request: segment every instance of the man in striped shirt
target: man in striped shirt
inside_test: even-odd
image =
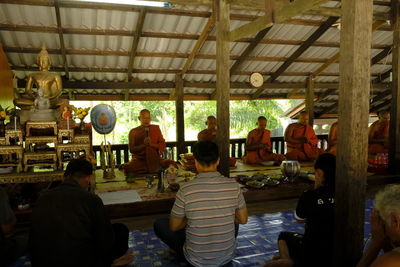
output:
[[[208,141],[204,141],[196,144],[194,148],[195,165],[199,173],[195,179],[182,185],[176,196],[176,200],[172,209],[168,228],[168,221],[164,219],[157,220],[154,225],[154,230],[156,234],[161,240],[178,253],[182,253],[188,262],[195,266],[220,266],[228,263],[233,259],[236,246],[236,241],[237,229],[234,224],[246,224],[248,216],[245,202],[239,186],[236,182],[221,175],[217,170],[219,159],[218,147],[215,143]]]

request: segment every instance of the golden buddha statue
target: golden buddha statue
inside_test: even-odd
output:
[[[34,102],[37,95],[37,89],[42,88],[44,93],[44,97],[48,99],[50,103],[50,108],[53,109],[58,108],[62,101],[59,100],[59,97],[62,93],[62,81],[60,76],[56,74],[49,72],[51,65],[51,61],[45,46],[43,45],[41,52],[37,55],[37,63],[39,66],[40,72],[33,73],[28,76],[24,94],[21,95],[17,94],[14,100],[14,104],[24,110],[31,110],[34,106]]]

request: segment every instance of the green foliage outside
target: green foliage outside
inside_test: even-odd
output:
[[[153,124],[159,124],[164,137],[168,141],[176,141],[175,105],[175,101],[71,101],[71,104],[77,107],[90,107],[92,108],[98,104],[107,104],[112,106],[115,110],[117,114],[117,123],[113,132],[106,136],[106,140],[113,144],[124,144],[128,143],[128,134],[131,129],[140,125],[137,118],[140,110],[147,109],[151,111]],[[245,138],[250,130],[256,127],[256,123],[258,116],[265,116],[268,120],[268,129],[274,129],[284,127],[282,123],[287,119],[283,117],[285,111],[298,104],[298,101],[284,100],[261,100],[249,101],[230,101],[231,138]],[[198,132],[206,128],[205,122],[208,115],[216,115],[216,101],[185,101],[184,111],[185,119],[185,140],[196,140]],[[104,141],[104,137],[94,132],[93,139],[93,144],[96,145]],[[90,115],[85,118],[86,123],[90,121]]]

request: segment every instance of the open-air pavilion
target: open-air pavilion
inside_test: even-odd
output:
[[[362,253],[367,166],[368,114],[391,109],[389,165],[391,175],[399,174],[400,158],[399,52],[400,34],[400,6],[398,1],[343,0],[339,1],[315,0],[171,0],[163,7],[154,7],[79,1],[47,0],[0,0],[0,34],[2,70],[0,74],[6,80],[12,75],[14,83],[1,84],[1,100],[13,100],[12,88],[24,91],[27,75],[37,70],[36,57],[44,43],[51,57],[53,70],[63,78],[63,98],[71,100],[161,101],[174,100],[176,104],[177,154],[185,152],[184,119],[183,104],[185,100],[217,100],[218,142],[221,152],[221,173],[229,175],[228,159],[230,150],[229,125],[229,100],[280,99],[305,99],[305,103],[292,112],[292,117],[305,108],[311,119],[334,116],[339,117],[339,133],[337,167],[337,198],[336,225],[348,225],[337,229],[337,237],[336,266],[345,266],[356,261]],[[264,79],[263,85],[257,89],[249,83],[249,75],[260,72]]]

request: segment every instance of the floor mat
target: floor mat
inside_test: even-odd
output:
[[[278,253],[277,244],[277,237],[281,231],[290,231],[304,233],[304,226],[296,222],[293,216],[293,211],[282,212],[250,216],[247,225],[240,225],[237,243],[236,256],[228,266],[261,266],[267,261],[271,260],[272,256]],[[167,246],[160,241],[155,235],[152,229],[131,231],[130,234],[129,246],[134,255],[134,260],[129,266],[147,267],[154,266],[172,267],[181,266],[188,266],[183,262],[179,262],[168,250]],[[372,201],[368,200],[366,204],[365,221],[365,242],[367,242],[370,234],[370,229],[369,216],[372,210]],[[18,260],[12,267],[30,266],[29,258],[26,255]]]

